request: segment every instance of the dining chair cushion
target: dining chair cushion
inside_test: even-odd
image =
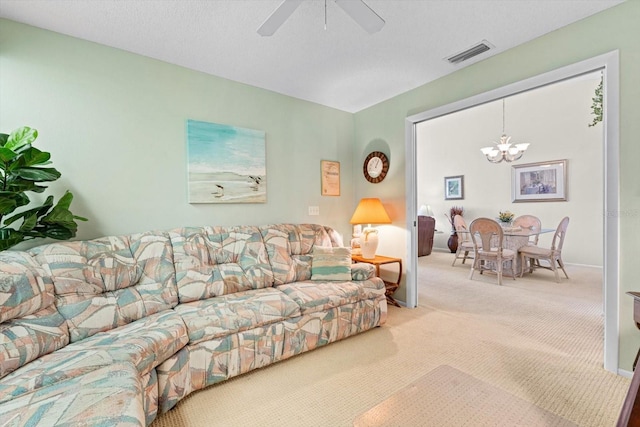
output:
[[[532,255],[544,257],[547,257],[551,256],[552,252],[549,248],[542,248],[538,246],[534,245],[527,245],[525,246],[524,246],[519,249],[519,253],[523,253],[526,255]]]
[[[497,248],[491,248],[490,252],[485,250],[479,249],[478,251],[480,255],[487,256],[497,257],[498,253]],[[509,258],[515,256],[515,251],[508,249],[503,249],[502,252],[502,257],[505,258]]]

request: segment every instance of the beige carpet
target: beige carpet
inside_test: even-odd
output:
[[[581,426],[614,426],[630,380],[602,370],[603,331],[602,318],[601,270],[570,265],[567,270],[571,279],[555,283],[552,272],[540,271],[517,280],[505,279],[503,286],[498,286],[494,276],[477,274],[472,282],[468,280],[468,265],[450,266],[453,254],[433,252],[430,256],[419,258],[419,307],[415,309],[390,307],[388,323],[381,327],[191,394],[168,413],[158,417],[152,427],[188,426],[351,426],[356,418],[443,364],[448,365],[513,396]]]
[[[485,426],[574,427],[575,424],[493,386],[447,365],[443,365],[435,369],[365,413],[357,417],[354,423],[354,427],[437,426],[449,425],[481,427]]]

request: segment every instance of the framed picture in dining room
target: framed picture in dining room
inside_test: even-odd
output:
[[[464,175],[459,175],[457,176],[444,177],[444,188],[445,200],[460,200],[464,199]]]
[[[561,201],[567,201],[567,159],[518,165],[512,166],[512,202],[538,202]]]

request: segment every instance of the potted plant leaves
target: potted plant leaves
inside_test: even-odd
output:
[[[43,183],[55,181],[61,176],[60,172],[50,166],[50,153],[42,151],[32,146],[38,135],[37,130],[27,127],[22,127],[9,134],[0,133],[0,250],[6,250],[24,241],[39,238],[51,238],[59,240],[65,240],[75,237],[77,230],[76,220],[86,221],[88,219],[72,214],[69,209],[74,195],[68,191],[54,204],[54,196],[49,195],[42,204],[33,205],[28,193],[43,193],[47,187]],[[20,212],[15,212],[21,207],[26,207]]]

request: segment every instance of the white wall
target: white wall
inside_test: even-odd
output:
[[[435,236],[434,247],[446,251],[450,227],[445,215],[451,206],[464,206],[467,223],[480,216],[495,218],[499,211],[509,210],[516,215],[531,214],[540,218],[544,228],[555,228],[565,215],[571,218],[562,258],[567,262],[598,266],[603,266],[603,180],[602,153],[603,127],[601,123],[592,128],[588,126],[592,120],[591,107],[595,89],[600,81],[600,73],[595,73],[508,97],[505,104],[505,132],[512,137],[512,142],[527,142],[531,144],[522,159],[513,163],[492,164],[485,159],[479,149],[498,139],[502,132],[502,101],[496,101],[423,122],[417,126],[417,147],[418,205],[430,205],[434,213],[437,229],[445,232]],[[561,159],[568,159],[567,201],[512,203],[511,190],[512,165]],[[444,201],[444,176],[464,175],[464,200]],[[540,245],[551,245],[552,234],[541,235]]]

